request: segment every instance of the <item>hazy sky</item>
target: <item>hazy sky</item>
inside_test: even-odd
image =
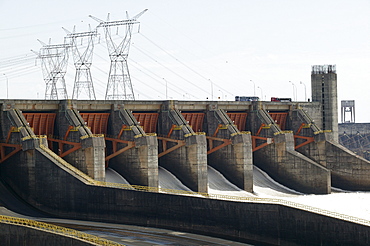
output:
[[[268,101],[272,97],[294,97],[293,92],[297,92],[297,100],[301,101],[305,99],[305,85],[307,97],[311,97],[310,81],[311,65],[337,64],[339,100],[356,100],[356,122],[370,122],[368,106],[370,86],[370,37],[369,32],[370,14],[370,1],[366,0],[230,0],[226,1],[214,0],[144,0],[82,1],[78,0],[52,1],[0,0],[0,98],[35,99],[44,99],[45,87],[41,67],[41,62],[31,50],[38,52],[42,46],[37,39],[46,43],[57,44],[63,43],[66,33],[62,27],[72,31],[76,25],[76,32],[87,32],[89,23],[93,29],[99,24],[87,16],[92,15],[104,20],[110,12],[110,20],[121,20],[126,18],[126,11],[133,16],[145,9],[149,10],[137,20],[142,24],[135,26],[129,57],[129,68],[136,98],[140,100],[162,100],[167,99],[188,100],[210,100],[213,95],[213,100],[233,100],[235,95],[258,96]],[[100,37],[96,41],[91,71],[97,99],[104,99],[110,63],[103,31],[99,29]],[[75,72],[71,54],[67,69],[66,80],[69,97],[72,96]],[[123,33],[119,30],[118,34],[112,30],[112,36],[116,43],[121,41]],[[5,89],[8,80],[8,95]]]

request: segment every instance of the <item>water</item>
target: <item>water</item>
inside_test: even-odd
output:
[[[130,183],[117,172],[114,169],[110,168],[106,168],[106,182],[115,183],[128,184]]]
[[[159,167],[158,171],[159,187],[160,188],[177,190],[192,191],[187,187],[171,173],[169,171],[162,167]]]
[[[355,217],[368,220],[370,221],[370,192],[351,192],[333,188],[331,194],[319,195],[303,194],[288,188],[275,181],[264,172],[257,167],[253,167],[254,192],[250,193],[240,189],[229,181],[220,172],[208,165],[208,190],[210,194],[219,194],[231,196],[248,197],[273,198],[277,198],[315,207]],[[189,191],[191,190],[187,187],[171,173],[162,167],[159,167],[159,184],[160,188],[179,190]],[[106,173],[107,181],[111,182],[129,184],[124,178],[112,169],[108,168]]]
[[[370,192],[351,192],[333,188],[331,194],[319,195],[304,194],[293,190],[280,184],[274,180],[264,172],[257,167],[254,167],[253,172],[254,183],[253,194],[240,189],[228,180],[219,172],[208,165],[208,176],[209,182],[208,186],[210,194],[220,194],[232,196],[270,198],[276,198],[291,201],[298,203],[347,215],[368,220],[370,221]],[[159,179],[160,184],[165,183],[165,187],[171,189],[176,189],[181,185],[181,190],[186,190],[183,184],[172,174],[166,170],[161,172]]]

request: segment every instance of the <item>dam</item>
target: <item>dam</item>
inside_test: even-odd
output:
[[[297,204],[270,199],[257,199],[253,196],[237,197],[211,195],[210,188],[218,186],[210,178],[221,174],[238,189],[253,194],[256,188],[254,180],[260,169],[279,183],[299,194],[329,194],[335,189],[366,191],[370,189],[370,162],[356,155],[338,143],[338,122],[335,67],[328,66],[314,66],[311,73],[312,102],[219,101],[186,101],[54,100],[1,100],[1,158],[0,173],[2,182],[25,202],[41,211],[62,218],[129,224],[172,229],[214,236],[241,242],[274,245],[327,244],[332,243],[365,245],[369,243],[370,228],[366,221],[362,222],[314,211]],[[174,190],[168,189],[160,177],[169,177],[166,172],[170,173],[184,185]],[[108,182],[107,171],[122,177],[120,184]]]

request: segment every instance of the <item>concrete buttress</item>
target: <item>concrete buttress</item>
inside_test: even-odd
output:
[[[253,173],[252,142],[250,132],[240,132],[225,112],[221,109],[217,109],[217,104],[209,106],[206,114],[207,130],[207,137],[210,144],[208,152],[212,152],[213,153],[208,154],[208,164],[219,171],[229,180],[241,189],[249,192],[253,192]],[[224,143],[225,146],[213,152],[212,148],[223,145]]]
[[[108,165],[119,173],[128,180],[130,184],[147,186],[152,187],[158,187],[158,147],[157,136],[154,134],[146,134],[137,121],[130,110],[125,109],[123,104],[114,104],[110,116],[110,127],[109,134],[115,138],[132,142],[130,143],[118,143],[118,149],[129,148],[126,150],[108,161]],[[108,151],[112,153],[112,146],[110,146]],[[134,146],[131,148],[126,147],[130,144]]]
[[[105,143],[104,136],[92,134],[91,130],[86,126],[84,121],[79,113],[76,109],[77,107],[68,100],[64,101],[61,101],[57,119],[58,130],[58,134],[60,137],[64,136],[64,140],[81,144],[82,147],[65,156],[64,159],[92,178],[99,181],[105,181]],[[62,151],[69,150],[70,146],[64,144]]]
[[[325,131],[321,130],[303,109],[298,108],[292,111],[292,128],[296,133],[299,132],[298,138],[300,136],[311,138],[315,140],[298,148],[301,140],[296,138],[297,151],[301,153],[330,170],[331,172],[331,182],[333,187],[351,190],[369,190],[370,186],[370,162],[367,160],[355,154],[336,142],[333,137],[334,133],[331,131]]]
[[[291,188],[304,193],[327,194],[331,192],[331,186],[330,171],[324,167],[295,150],[295,146],[293,133],[290,131],[281,131],[279,127],[261,106],[260,102],[256,102],[253,106],[253,110],[249,118],[250,122],[249,124],[252,130],[253,134],[259,133],[262,136],[273,139],[272,143],[254,152],[254,164],[267,172],[272,177],[279,182]],[[263,123],[264,128],[261,132],[260,130]]]
[[[162,105],[162,109],[159,116],[159,122],[158,133],[161,138],[159,138],[161,143],[159,147],[160,152],[159,165],[167,169],[189,188],[194,191],[208,193],[207,158],[207,149],[206,136],[202,134],[196,134],[193,130],[187,123],[181,113],[176,109],[176,105],[174,101],[167,101]],[[161,155],[161,152],[167,154]],[[172,147],[173,151],[170,151]]]

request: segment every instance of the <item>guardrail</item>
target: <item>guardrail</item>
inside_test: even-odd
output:
[[[91,184],[96,184],[97,181],[96,181],[78,169],[70,164],[60,157],[55,153],[43,144],[40,141],[40,148],[49,155],[56,160],[61,164],[67,168],[72,171],[77,175],[83,179],[84,179],[86,183]]]
[[[370,221],[352,216],[347,215],[306,205],[281,199],[269,198],[250,197],[228,196],[230,195],[213,194],[179,190],[168,189],[153,187],[133,185],[116,183],[111,183],[107,182],[97,181],[91,178],[85,174],[62,159],[49,149],[41,144],[40,143],[40,147],[55,158],[59,160],[61,164],[62,164],[77,174],[84,179],[85,179],[87,184],[90,185],[100,186],[114,188],[123,189],[127,189],[146,192],[154,192],[167,193],[171,194],[193,196],[211,199],[215,199],[224,200],[244,202],[264,203],[281,205],[290,207],[314,213],[332,217],[343,220],[368,226],[370,226]]]
[[[13,217],[0,215],[0,223],[10,224],[15,225],[29,227],[38,230],[46,231],[47,232],[57,234],[74,238],[80,240],[82,240],[93,243],[97,245],[108,246],[114,246],[123,245],[118,243],[111,241],[92,235],[75,230],[46,223],[27,219]]]
[[[204,193],[189,191],[168,189],[152,187],[144,186],[133,185],[104,182],[97,181],[96,185],[114,188],[127,189],[134,189],[138,191],[151,192],[169,193],[169,194],[193,196],[211,199],[234,201],[245,202],[264,203],[281,205],[306,211],[327,216],[351,222],[365,225],[370,227],[370,221],[352,216],[339,213],[302,204],[294,202],[276,198],[270,198],[248,197],[234,196],[219,194],[214,194]]]

